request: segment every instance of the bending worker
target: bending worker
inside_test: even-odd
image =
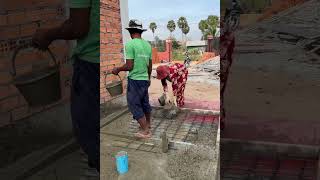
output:
[[[184,94],[185,86],[187,81],[188,71],[184,64],[176,63],[174,63],[174,64],[158,66],[156,70],[157,74],[157,79],[161,80],[162,85],[163,87],[164,95],[167,96],[168,92],[168,88],[167,81],[171,82],[172,84],[173,97],[174,99],[172,100],[175,105],[179,107],[185,106],[184,105]]]

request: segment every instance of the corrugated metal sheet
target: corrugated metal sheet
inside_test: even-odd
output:
[[[207,44],[207,42],[205,41],[187,41],[186,46],[189,47],[193,47],[206,46]]]

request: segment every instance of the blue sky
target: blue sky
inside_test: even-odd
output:
[[[158,27],[155,33],[155,36],[159,36],[161,39],[165,39],[169,36],[169,32],[166,27],[168,21],[173,19],[176,23],[180,16],[186,17],[190,27],[190,31],[187,37],[192,40],[200,40],[201,36],[201,32],[198,28],[198,24],[201,19],[206,19],[210,15],[220,15],[220,0],[128,0],[129,12],[129,19],[139,19],[143,24],[144,28],[148,28],[149,25],[152,21],[156,23]],[[148,31],[143,34],[143,38],[148,40],[152,40],[152,33],[149,28]],[[177,39],[181,39],[181,30],[177,27],[173,34]]]

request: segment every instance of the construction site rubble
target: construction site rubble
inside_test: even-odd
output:
[[[190,67],[189,71],[188,80],[200,82],[204,81],[207,83],[214,84],[219,82],[220,80],[220,76],[219,78],[220,72],[220,56],[216,56],[198,64],[195,64]]]

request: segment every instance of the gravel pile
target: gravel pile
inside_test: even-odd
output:
[[[219,57],[215,57],[215,58],[210,59],[202,63],[195,65],[190,68],[190,76],[198,76],[203,74],[203,76],[205,76],[210,79],[217,80],[219,80],[220,70],[220,62]]]

